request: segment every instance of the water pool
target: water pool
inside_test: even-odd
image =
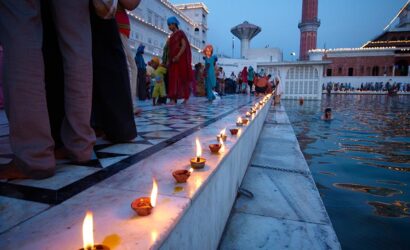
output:
[[[301,106],[297,100],[282,100],[297,137],[302,151],[307,161],[335,230],[342,245],[342,249],[410,249],[410,96],[400,96],[390,97],[383,95],[323,95],[323,99],[319,101],[306,101]],[[322,121],[320,117],[326,107],[332,107],[334,118],[331,122]]]

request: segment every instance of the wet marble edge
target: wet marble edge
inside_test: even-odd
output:
[[[256,215],[240,213],[233,213],[227,225],[228,225],[223,238],[218,248],[223,250],[228,249],[244,250],[251,249],[342,249],[333,229],[330,225],[325,225],[287,220],[279,219]]]

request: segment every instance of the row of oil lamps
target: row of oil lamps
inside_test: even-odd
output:
[[[132,202],[131,207],[139,216],[145,216],[149,215],[156,204],[158,192],[158,187],[157,182],[153,178],[153,187],[150,197],[141,197],[136,199]],[[201,145],[197,137],[196,142],[196,156],[190,160],[191,167],[190,170],[175,170],[172,174],[177,183],[185,183],[195,169],[201,169],[205,167],[206,159],[201,157],[202,151]],[[93,217],[91,212],[87,212],[83,224],[83,248],[79,250],[109,250],[108,246],[100,245],[94,245],[93,234]],[[245,114],[246,118],[239,117],[236,122],[237,127],[247,126],[250,117],[253,119],[257,111],[268,101],[272,94],[267,94],[262,100],[258,102]],[[224,146],[227,136],[224,128],[217,136],[218,144],[210,144],[209,146],[211,153],[218,153],[220,149]],[[236,136],[239,132],[239,128],[231,128],[230,132],[232,136]]]

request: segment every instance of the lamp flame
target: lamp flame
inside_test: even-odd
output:
[[[220,135],[223,136],[224,136],[226,132],[226,128],[225,127],[222,131],[221,129]]]
[[[243,118],[239,117],[238,116],[237,123],[242,123],[242,119]]]
[[[93,230],[93,216],[92,212],[88,211],[86,214],[86,215],[83,222],[83,245],[84,249],[91,249],[94,247]]]
[[[158,193],[158,187],[157,183],[155,179],[153,179],[153,186],[151,194],[150,201],[152,207],[155,207]]]
[[[196,153],[197,158],[200,158],[202,154],[202,149],[198,138],[196,138],[196,150],[197,148]]]

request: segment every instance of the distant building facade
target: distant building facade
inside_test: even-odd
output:
[[[346,76],[353,77],[376,77],[380,76],[391,77],[410,76],[410,4],[405,5],[399,14],[399,23],[394,27],[384,32],[359,48],[322,49],[317,49],[309,51],[310,60],[322,60],[332,62],[325,67],[324,74],[327,77],[342,77]]]
[[[167,18],[175,15],[180,22],[179,28],[185,32],[190,42],[192,54],[192,64],[202,61],[202,57],[201,53],[202,49],[207,42],[207,34],[208,30],[207,23],[207,16],[209,12],[205,4],[201,3],[174,5],[166,0],[151,0],[147,1],[141,1],[141,4],[134,10],[129,12],[131,27],[131,32],[129,42],[135,53],[137,48],[141,44],[145,45],[145,57],[147,61],[154,56],[162,56],[164,46],[170,33],[167,24]]]

